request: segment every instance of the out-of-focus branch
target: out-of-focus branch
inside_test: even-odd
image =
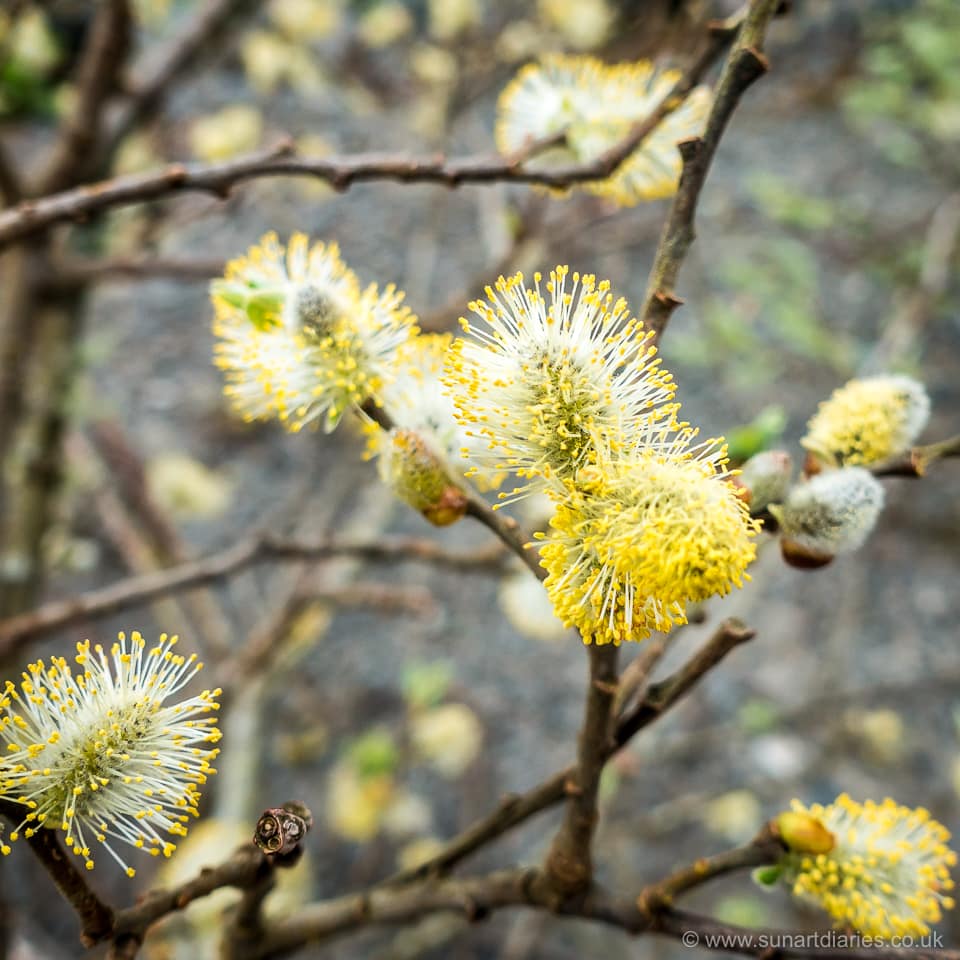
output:
[[[662,681],[650,685],[641,701],[619,719],[615,733],[615,740],[618,747],[623,745],[639,731],[653,722],[680,700],[701,680],[704,675],[718,665],[733,649],[755,637],[755,631],[736,619],[728,619],[722,623],[703,646],[676,672]]]
[[[108,936],[113,926],[114,919],[113,912],[89,887],[84,876],[75,866],[76,858],[64,850],[55,831],[47,829],[39,829],[29,836],[25,836],[25,841],[48,873],[59,891],[73,908],[81,922],[81,939],[86,946],[91,946]],[[25,806],[4,798],[0,800],[0,813],[14,826],[21,824],[27,811]]]
[[[19,201],[22,195],[22,186],[19,173],[12,158],[2,142],[0,142],[0,198],[8,205],[12,205]]]
[[[107,147],[111,152],[128,133],[154,116],[161,108],[165,99],[173,87],[185,77],[202,57],[208,56],[219,40],[230,35],[228,28],[230,20],[256,8],[259,4],[246,0],[206,0],[177,36],[151,56],[147,62],[134,68],[128,97],[120,108],[111,125]]]
[[[117,281],[137,281],[155,279],[168,279],[205,281],[222,274],[225,264],[225,260],[212,258],[184,258],[157,256],[124,256],[97,258],[93,257],[63,256],[53,262],[53,276],[43,279],[46,284],[52,286]]]
[[[224,887],[237,887],[246,890],[254,885],[262,875],[267,859],[256,846],[250,844],[240,848],[227,860],[215,867],[203,869],[195,878],[170,890],[156,890],[147,894],[135,905],[117,912],[112,929],[105,935],[112,937],[114,949],[123,949],[131,942],[138,947],[150,926],[171,913],[183,910],[192,902]]]
[[[951,458],[960,456],[960,433],[945,440],[913,448],[890,460],[871,466],[869,470],[877,476],[891,476],[924,477],[930,465],[941,459]]]
[[[403,538],[372,541],[340,541],[328,538],[314,541],[281,538],[263,534],[244,539],[222,551],[166,569],[122,580],[112,585],[64,600],[51,602],[34,610],[0,622],[0,658],[10,655],[37,636],[83,620],[110,615],[183,590],[214,582],[259,562],[315,562],[335,557],[355,557],[373,562],[420,562],[451,570],[472,571],[495,571],[502,568],[503,552],[501,547],[472,553],[453,553],[427,539]]]
[[[769,67],[761,51],[767,26],[780,5],[780,0],[752,0],[720,78],[703,136],[686,140],[679,144],[683,163],[680,183],[661,236],[648,283],[644,306],[641,316],[646,327],[653,330],[659,339],[674,309],[682,302],[675,293],[677,276],[688,251],[695,238],[694,221],[700,195],[722,135],[743,94]]]
[[[576,775],[576,768],[570,767],[556,774],[524,794],[506,797],[492,813],[482,818],[451,840],[432,858],[416,868],[397,873],[388,880],[388,884],[406,884],[426,877],[443,875],[464,859],[485,845],[537,814],[560,802],[566,796],[566,786]],[[672,675],[651,686],[634,709],[619,719],[612,737],[611,754],[620,749],[640,730],[654,722],[684,697],[701,678],[737,646],[753,637],[755,633],[738,620],[731,619],[723,622],[694,655]]]
[[[592,645],[588,648],[590,669],[583,724],[578,741],[578,752],[575,775],[564,784],[568,799],[564,820],[553,840],[544,865],[544,879],[549,890],[563,899],[588,887],[593,878],[592,845],[598,818],[597,803],[600,779],[605,763],[613,752],[612,725],[614,719],[613,708],[617,687],[617,662],[618,647],[611,645]]]
[[[643,889],[637,898],[637,903],[642,912],[653,915],[670,908],[677,897],[719,876],[763,865],[776,863],[782,856],[785,849],[771,824],[767,824],[749,844],[709,857],[703,857],[683,867],[661,880]]]
[[[904,353],[928,323],[952,276],[951,267],[960,242],[960,193],[954,193],[943,200],[936,208],[927,227],[919,282],[905,297],[869,354],[863,366],[867,369],[884,371],[892,361]]]
[[[37,193],[51,193],[63,189],[90,175],[96,175],[96,150],[101,138],[104,108],[108,98],[115,90],[128,53],[131,28],[131,12],[127,0],[104,0],[99,5],[78,71],[76,103],[66,115],[47,167],[40,175]]]
[[[732,39],[739,21],[735,19],[714,25],[706,50],[646,117],[634,125],[621,142],[591,162],[547,170],[534,169],[526,164],[525,150],[512,157],[469,157],[451,160],[441,155],[422,157],[387,154],[367,154],[310,158],[297,156],[292,141],[284,141],[273,148],[217,163],[173,164],[158,171],[119,177],[25,202],[0,214],[0,245],[45,230],[55,224],[81,219],[110,208],[153,200],[178,192],[207,192],[224,198],[235,185],[253,179],[275,176],[306,176],[322,180],[341,191],[356,183],[374,180],[438,183],[452,188],[469,183],[522,183],[564,188],[609,177],[682,102],[700,81]]]

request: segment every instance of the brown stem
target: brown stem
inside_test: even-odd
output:
[[[924,477],[930,465],[938,460],[960,456],[960,433],[944,440],[926,445],[913,448],[892,459],[870,467],[871,472],[878,476],[891,476]]]
[[[784,855],[784,847],[767,824],[749,844],[709,857],[703,857],[683,867],[661,880],[644,888],[637,898],[638,907],[642,912],[652,915],[672,907],[674,900],[681,895],[719,876],[777,862]]]
[[[24,840],[50,876],[61,895],[70,903],[81,922],[81,940],[87,947],[109,936],[114,920],[113,911],[89,887],[84,876],[74,864],[76,859],[64,850],[54,830],[40,829]],[[14,827],[24,820],[25,807],[8,799],[0,799],[0,812]]]
[[[694,223],[697,204],[719,142],[745,90],[769,68],[761,50],[766,29],[781,0],[752,0],[720,78],[703,136],[679,143],[683,163],[680,183],[662,232],[648,283],[642,317],[644,324],[660,338],[674,309],[682,303],[674,291],[679,270],[695,238]]]
[[[612,645],[588,646],[590,668],[583,724],[578,743],[578,753],[575,775],[565,784],[568,795],[565,818],[552,843],[544,865],[544,879],[548,887],[563,899],[588,887],[593,876],[592,845],[598,819],[597,802],[600,778],[605,764],[613,751],[612,724],[614,719],[613,707],[617,686],[618,646]]]
[[[49,193],[64,189],[93,174],[97,168],[95,149],[100,140],[104,107],[109,96],[115,89],[128,52],[131,27],[131,13],[127,0],[101,0],[78,71],[76,104],[66,115],[47,168],[40,176],[38,192]]]
[[[373,541],[343,541],[326,538],[316,541],[279,538],[264,534],[244,539],[222,551],[163,570],[128,578],[106,587],[60,601],[55,601],[0,622],[0,659],[16,653],[35,637],[77,622],[110,615],[186,589],[213,582],[261,562],[317,562],[333,557],[357,557],[373,562],[420,562],[454,570],[495,571],[502,569],[503,548],[469,553],[452,553],[429,539],[402,538]]]
[[[752,639],[756,632],[737,619],[728,619],[722,623],[718,629],[698,651],[675,673],[662,681],[651,685],[641,701],[619,719],[615,733],[615,741],[618,747],[630,740],[637,732],[655,721],[681,699],[700,681],[704,675],[715,667],[736,647]]]
[[[559,772],[524,794],[506,797],[492,813],[482,818],[447,843],[439,853],[419,867],[397,873],[386,882],[392,885],[405,884],[426,878],[443,875],[480,848],[539,813],[558,803],[564,798],[566,785],[574,780],[576,773],[574,766]],[[620,718],[614,731],[611,755],[620,749],[643,728],[655,722],[683,697],[708,671],[714,667],[734,648],[754,636],[754,632],[738,621],[732,619],[723,622],[692,658],[669,677],[650,687],[635,708]]]
[[[112,930],[107,933],[116,945],[122,945],[131,940],[139,944],[150,926],[168,914],[185,909],[192,901],[206,896],[223,887],[250,888],[259,880],[267,859],[258,848],[251,844],[240,848],[227,860],[216,867],[203,869],[196,877],[170,890],[155,890],[147,894],[135,905],[117,912]]]
[[[733,36],[733,23],[715,25],[708,48],[645,118],[637,123],[621,142],[591,162],[548,170],[536,170],[512,157],[469,157],[448,160],[445,156],[416,157],[391,154],[374,154],[318,158],[298,157],[290,140],[268,150],[217,163],[173,164],[159,171],[129,175],[36,199],[0,213],[0,247],[18,238],[46,230],[54,224],[77,220],[113,207],[153,200],[176,192],[199,191],[226,197],[235,185],[252,179],[274,176],[306,176],[322,180],[341,191],[356,183],[375,180],[435,183],[453,187],[468,183],[521,183],[562,188],[608,178],[681,103],[704,76]]]
[[[6,205],[13,205],[22,198],[22,186],[17,168],[12,158],[2,142],[0,142],[0,196]]]

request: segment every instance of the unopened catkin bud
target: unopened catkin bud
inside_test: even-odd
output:
[[[813,567],[827,564],[835,555],[854,551],[862,545],[873,528],[884,502],[884,491],[878,481],[866,470],[857,466],[823,472],[792,489],[782,504],[770,506],[770,511],[779,522],[782,532],[781,547],[784,558],[794,566]]]
[[[804,811],[784,811],[773,820],[778,834],[786,847],[793,852],[813,854],[827,854],[834,848],[836,841],[834,836],[819,819]]]
[[[423,514],[428,521],[438,526],[446,526],[459,520],[466,512],[467,500],[463,491],[452,482],[444,462],[431,450],[429,444],[414,430],[394,430],[382,445],[378,465],[380,476],[399,498]]]
[[[817,461],[828,466],[866,465],[883,461],[904,451],[913,443],[929,419],[930,402],[923,384],[909,377],[898,375],[885,375],[852,380],[834,392],[820,407],[809,423],[807,433],[801,442]]]
[[[792,458],[788,452],[780,450],[772,450],[759,453],[745,462],[737,476],[733,477],[733,482],[739,489],[743,498],[749,505],[751,514],[759,514],[772,503],[782,502],[789,490],[792,470]]]

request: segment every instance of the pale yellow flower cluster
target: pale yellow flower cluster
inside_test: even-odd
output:
[[[336,244],[315,243],[311,246],[305,234],[294,234],[285,249],[271,232],[245,255],[228,263],[225,278],[215,281],[210,289],[215,312],[215,362],[227,375],[226,394],[245,419],[277,418],[294,432],[323,418],[325,431],[334,429],[347,409],[377,398],[391,376],[397,349],[416,331],[415,318],[402,304],[403,294],[390,284],[381,292],[374,284],[362,289],[356,274],[343,263]]]
[[[678,71],[657,69],[650,61],[609,65],[592,56],[553,54],[522,68],[500,95],[495,135],[499,151],[510,156],[535,144],[558,136],[563,142],[539,152],[526,163],[529,168],[547,170],[592,162],[622,142],[635,124],[649,116],[681,77]],[[582,189],[626,205],[670,196],[676,191],[682,166],[677,142],[702,134],[711,101],[708,87],[696,87],[688,96],[607,179],[583,182]]]
[[[850,926],[868,936],[883,938],[921,937],[929,933],[931,924],[939,922],[943,910],[953,908],[951,868],[957,864],[956,854],[948,848],[949,832],[923,808],[913,809],[896,804],[893,800],[857,802],[844,793],[833,804],[805,806],[796,800],[790,813],[780,816],[788,818],[789,829],[781,831],[791,851],[782,863],[782,877],[796,897],[816,903],[829,913],[839,926]]]
[[[755,553],[753,538],[758,528],[728,478],[724,448],[719,441],[696,442],[697,431],[678,420],[673,378],[662,368],[649,332],[630,314],[624,299],[615,299],[607,282],[557,266],[545,283],[539,273],[527,287],[522,274],[500,279],[484,300],[469,305],[481,322],[463,320],[466,336],[455,344],[448,359],[445,382],[455,401],[457,416],[472,441],[471,458],[486,470],[507,472],[522,482],[503,497],[504,501],[544,491],[556,502],[551,533],[541,549],[541,562],[548,572],[545,584],[557,614],[565,624],[578,627],[585,642],[610,643],[641,639],[685,621],[685,603],[727,592],[742,583]]]

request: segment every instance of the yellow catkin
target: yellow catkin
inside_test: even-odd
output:
[[[470,459],[490,473],[507,472],[524,483],[500,496],[504,501],[554,486],[560,490],[592,456],[595,434],[613,443],[640,442],[657,425],[674,422],[677,405],[671,401],[676,389],[671,375],[663,369],[649,332],[630,316],[625,299],[613,297],[609,283],[558,265],[545,283],[537,272],[528,286],[522,273],[500,280],[486,291],[487,299],[469,304],[479,320],[461,321],[466,335],[452,346],[443,380],[453,400],[457,416],[471,440]]]
[[[949,869],[956,864],[956,855],[947,845],[950,833],[923,808],[913,809],[896,804],[893,800],[856,802],[844,793],[830,805],[792,803],[793,812],[814,818],[834,837],[835,843],[827,853],[790,853],[783,862],[783,877],[795,896],[817,904],[829,913],[839,927],[849,925],[868,937],[924,937],[954,903],[948,892],[954,888]]]
[[[137,631],[128,636],[122,633],[109,651],[88,641],[78,644],[74,669],[62,656],[29,664],[18,686],[8,680],[0,703],[0,737],[6,749],[0,764],[0,795],[24,806],[24,821],[8,836],[12,841],[45,828],[64,831],[66,847],[93,869],[92,842],[100,844],[132,877],[134,873],[114,846],[117,840],[153,855],[170,856],[176,847],[166,836],[185,837],[189,821],[199,815],[200,788],[216,770],[212,766],[220,736],[216,723],[218,689],[167,703],[202,667],[195,655],[176,654],[177,637],[164,635],[151,647]]]
[[[277,419],[293,432],[321,420],[326,430],[333,430],[346,410],[378,396],[389,379],[397,348],[416,332],[415,317],[402,304],[403,294],[390,284],[382,292],[373,284],[362,290],[355,274],[343,263],[336,244],[310,243],[304,234],[293,234],[286,249],[271,232],[246,254],[228,263],[224,277],[211,285],[211,298],[214,306],[215,364],[226,373],[225,392],[236,411],[247,420]]]
[[[559,503],[541,553],[541,562],[548,572],[545,584],[558,618],[580,630],[585,642],[602,644],[644,640],[653,630],[666,631],[686,621],[685,604],[725,594],[749,578],[745,571],[754,558],[757,525],[723,469],[722,446],[708,445],[709,452],[687,448],[693,431],[681,430],[670,453],[645,448],[613,457],[599,457],[596,464],[586,467]]]
[[[834,392],[829,399],[823,402],[809,423],[802,445],[819,460],[829,466],[866,465],[882,461],[903,451],[912,444],[926,424],[930,410],[929,399],[922,384],[906,376],[878,376],[852,380]]]
[[[681,77],[677,71],[659,70],[649,61],[608,65],[592,56],[553,54],[522,68],[500,94],[495,132],[498,149],[506,155],[514,154],[534,143],[563,134],[563,143],[536,153],[526,166],[543,170],[591,162],[622,142],[636,123],[648,117]],[[682,168],[677,142],[701,134],[712,101],[708,88],[696,87],[646,138],[609,178],[584,182],[580,188],[625,205],[671,196],[676,190]]]

